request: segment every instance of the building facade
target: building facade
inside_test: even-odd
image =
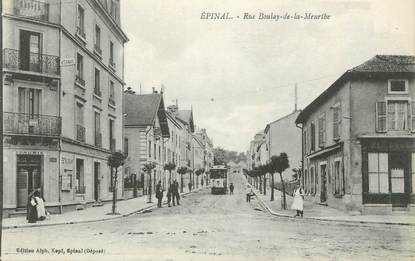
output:
[[[169,126],[164,106],[163,95],[158,93],[146,94],[140,95],[124,93],[125,109],[125,122],[124,126],[125,138],[125,143],[128,144],[125,149],[128,155],[125,166],[124,179],[130,180],[134,185],[133,181],[138,180],[143,194],[148,194],[151,187],[151,192],[155,193],[155,187],[158,181],[165,181],[164,163],[166,162],[165,147],[166,142],[170,136]],[[144,166],[149,163],[153,163],[155,167],[150,174],[144,171]],[[128,197],[135,196],[130,192]]]
[[[69,207],[84,203],[106,200],[111,197],[111,185],[110,170],[105,162],[112,151],[122,149],[122,120],[123,64],[123,47],[128,40],[120,26],[119,1],[82,0],[70,2],[58,0],[51,0],[42,2],[29,0],[18,0],[14,1],[3,1],[3,34],[4,118],[4,161],[5,179],[4,203],[5,213],[17,212],[26,205],[28,192],[40,188],[46,200],[46,207],[52,212],[62,211],[62,207]],[[117,190],[122,197],[122,183]]]
[[[415,80],[415,56],[392,56],[378,55],[364,63],[346,72],[299,114],[296,122],[302,125],[303,161],[303,182],[308,199],[350,212],[389,214],[396,210],[414,213],[415,205],[414,191],[415,187]]]

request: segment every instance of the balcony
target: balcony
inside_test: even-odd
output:
[[[94,94],[100,97],[102,97],[102,93],[98,88],[94,88]]]
[[[95,146],[98,147],[102,147],[102,133],[95,133]]]
[[[114,99],[110,97],[108,102],[110,103],[108,104],[115,106],[116,104]]]
[[[37,53],[26,53],[24,56],[21,51],[7,48],[3,49],[3,64],[4,68],[15,71],[21,70],[22,71],[26,71],[52,75],[56,76],[60,76],[60,60],[58,56],[48,55]]]
[[[85,194],[86,188],[86,186],[76,186],[75,189],[75,193],[78,194]]]
[[[31,135],[54,136],[59,136],[61,133],[61,118],[56,116],[40,115],[32,115],[25,113],[4,112],[3,115],[4,133],[19,134]]]
[[[76,125],[76,140],[80,141],[81,142],[85,142],[85,127],[84,127],[80,125]]]
[[[49,4],[47,3],[42,2],[33,0],[14,0],[13,14],[33,19],[40,20],[45,22],[49,22]]]
[[[102,55],[102,51],[99,45],[95,44],[94,45],[94,52],[96,52],[100,57]]]
[[[110,139],[110,149],[111,151],[115,151],[116,147],[116,140],[114,139]]]
[[[84,39],[85,41],[86,37],[84,29],[78,26],[77,26],[76,30],[76,34],[82,38],[83,41]]]
[[[75,77],[75,82],[83,87],[85,86],[85,81],[84,78],[83,80],[81,76],[77,75]]]

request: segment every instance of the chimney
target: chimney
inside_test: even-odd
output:
[[[296,82],[295,85],[295,92],[294,96],[295,94],[294,100],[295,98],[295,107],[294,111],[297,111],[297,98],[298,100],[297,93],[297,89],[298,87]]]

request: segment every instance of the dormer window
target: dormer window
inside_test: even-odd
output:
[[[388,80],[388,93],[391,94],[407,94],[408,92],[408,80],[402,79],[392,79]]]

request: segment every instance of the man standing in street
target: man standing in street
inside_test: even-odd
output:
[[[162,206],[163,190],[161,183],[161,181],[159,181],[156,187],[156,197],[158,201],[157,207],[161,208]]]
[[[178,180],[174,180],[173,195],[173,204],[174,206],[174,201],[176,198],[177,204],[178,205],[180,205],[180,201],[179,203],[180,199],[179,189],[179,185],[177,181]]]

